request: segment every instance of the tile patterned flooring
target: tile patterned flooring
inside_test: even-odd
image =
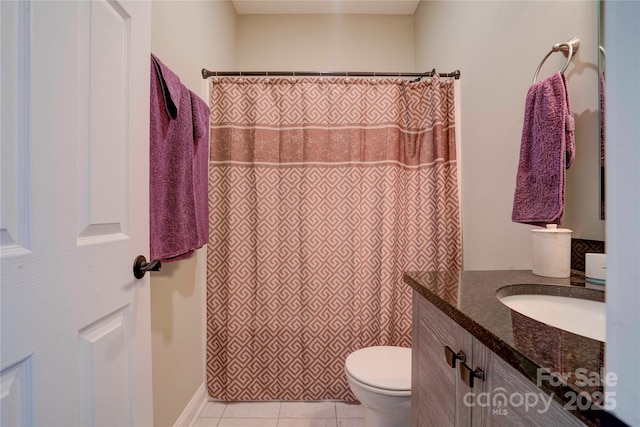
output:
[[[364,408],[362,405],[328,401],[312,402],[246,402],[228,403],[215,401],[206,403],[193,427],[363,427]]]

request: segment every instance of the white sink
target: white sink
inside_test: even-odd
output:
[[[500,301],[513,310],[533,319],[551,326],[576,334],[605,342],[606,319],[605,314],[605,303],[585,299],[551,295],[524,293],[499,297]]]

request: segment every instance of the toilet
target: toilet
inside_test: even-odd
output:
[[[345,372],[351,390],[356,397],[366,408],[365,419],[364,423],[365,427],[409,427],[411,422],[411,348],[387,346],[375,346],[361,349],[349,354],[345,362]]]

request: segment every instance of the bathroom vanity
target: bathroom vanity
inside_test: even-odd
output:
[[[615,396],[604,396],[604,381],[615,381],[604,372],[604,343],[538,322],[511,309],[498,300],[502,294],[520,292],[561,295],[576,298],[604,300],[604,291],[585,289],[584,281],[578,274],[569,279],[556,279],[537,276],[528,271],[475,271],[471,272],[426,272],[406,273],[403,280],[413,288],[412,426],[553,426],[599,426],[603,408],[615,403]]]

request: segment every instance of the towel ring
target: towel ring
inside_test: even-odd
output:
[[[601,71],[604,72],[606,67],[606,52],[603,46],[599,46],[599,52],[602,57],[602,64]]]
[[[553,45],[552,49],[542,60],[536,70],[533,79],[533,83],[535,83],[537,79],[540,70],[543,64],[550,55],[555,52],[562,51],[565,56],[567,56],[567,60],[564,66],[560,72],[564,73],[568,67],[569,64],[572,59],[573,55],[579,48],[580,42],[578,38],[574,37],[566,42],[561,43],[557,43]]]

